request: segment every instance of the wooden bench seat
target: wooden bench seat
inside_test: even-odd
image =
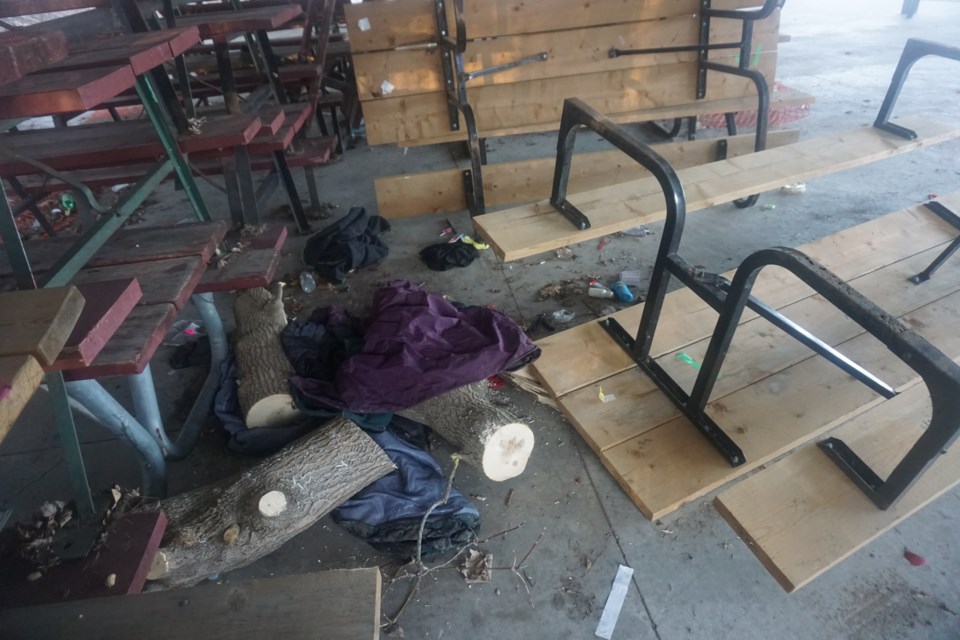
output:
[[[135,82],[135,77],[130,65],[112,67],[102,67],[45,73],[34,73],[0,86],[0,119],[11,119],[34,116],[38,114],[55,114],[85,111],[133,86]]]
[[[164,151],[150,123],[145,121],[125,121],[74,126],[63,129],[49,129],[0,134],[0,145],[57,169],[65,171],[95,167],[108,167],[126,163],[150,162],[163,155]],[[200,134],[183,136],[177,141],[182,152],[198,153],[223,149],[248,144],[263,127],[259,115],[255,113],[226,115],[206,118]],[[5,157],[0,160],[0,177],[36,174],[38,169],[27,163]]]
[[[67,40],[62,32],[46,30],[42,31],[25,29],[20,31],[7,31],[0,34],[0,85],[6,84],[57,62],[67,56]]]
[[[282,254],[282,249],[288,234],[286,225],[266,225],[262,232],[257,235],[237,238],[235,233],[228,236],[226,243],[229,248],[238,240],[244,244],[242,251],[227,260],[224,266],[212,265],[203,275],[194,293],[206,293],[238,290],[264,286],[268,286],[274,279]]]

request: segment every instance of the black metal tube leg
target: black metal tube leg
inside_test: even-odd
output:
[[[273,156],[276,168],[288,197],[291,210],[299,231],[303,233],[310,231],[310,225],[308,221],[292,175],[286,160],[284,152],[280,151],[274,151]]]

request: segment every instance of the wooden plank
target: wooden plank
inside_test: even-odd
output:
[[[61,60],[67,56],[67,40],[61,31],[45,31],[41,32],[27,31],[7,31],[0,34],[0,85],[6,84]]]
[[[80,42],[71,43],[70,48],[71,52],[76,53],[106,49],[157,44],[165,43],[170,47],[171,55],[175,57],[184,52],[200,41],[199,30],[194,26],[179,26],[173,29],[168,29],[143,33],[119,35],[111,35],[107,37],[93,38]]]
[[[143,74],[173,58],[169,45],[165,42],[158,43],[134,44],[127,47],[114,47],[88,51],[74,54],[56,64],[51,65],[44,69],[44,73],[56,73],[65,71],[128,64],[135,75]]]
[[[195,293],[202,293],[239,290],[258,287],[266,287],[272,282],[280,263],[281,253],[273,249],[253,249],[248,250],[229,262],[223,268],[211,268],[207,270],[197,287]]]
[[[152,125],[147,121],[123,121],[74,126],[66,129],[45,129],[0,135],[0,143],[8,148],[60,170],[88,169],[151,161],[164,153]],[[205,121],[200,134],[183,136],[177,141],[183,152],[218,152],[231,151],[232,147],[247,144],[254,138],[261,126],[259,115],[255,113],[209,116]],[[5,157],[0,160],[0,177],[36,174],[38,169],[29,164]]]
[[[603,453],[600,459],[646,517],[657,519],[807,442],[811,441],[834,427],[882,402],[882,398],[822,358],[813,357],[709,405],[708,411],[741,447],[748,462],[738,467],[731,467],[686,419],[676,419],[646,432]],[[903,319],[910,326],[924,326],[923,335],[950,357],[960,356],[960,335],[955,331],[954,319],[960,311],[960,293],[955,293],[906,315]],[[840,345],[841,351],[869,370],[877,373],[896,390],[903,390],[915,382],[918,376],[870,335],[861,335]]]
[[[3,441],[24,408],[42,381],[44,374],[41,366],[33,356],[28,355],[0,356],[0,442]]]
[[[107,242],[87,263],[86,267],[101,267],[198,255],[205,263],[211,259],[218,245],[224,239],[227,229],[226,223],[221,221],[172,225],[127,227],[116,233]],[[40,240],[35,239],[24,244],[31,266],[35,273],[44,273],[76,242],[74,238],[49,238]],[[5,259],[6,253],[0,246],[0,276],[12,275],[12,269]]]
[[[17,118],[86,111],[133,86],[136,80],[131,67],[127,65],[29,75],[0,87],[0,118]]]
[[[627,23],[696,14],[700,4],[692,0],[647,0],[641,3],[628,3],[621,0],[594,0],[585,3],[580,0],[554,0],[546,11],[541,4],[520,2],[516,0],[467,0],[464,4],[464,17],[468,38],[472,39],[555,31],[608,24]],[[350,47],[353,52],[382,50],[437,41],[435,6],[430,0],[395,0],[391,1],[344,5]],[[717,8],[740,8],[756,6],[756,0],[719,0],[712,5]],[[447,22],[453,27],[452,2]],[[360,21],[365,19],[366,24],[362,26]]]
[[[453,168],[434,172],[382,177],[374,180],[379,214],[389,219],[428,214],[447,213],[465,210],[467,206],[461,169]],[[542,158],[533,160],[484,165],[483,172],[486,207],[497,207],[530,202],[550,198],[556,158]],[[575,154],[571,169],[567,193],[572,194],[640,179],[651,174],[618,150],[609,151]],[[651,145],[654,149],[677,169],[713,162],[718,158],[719,138]],[[754,152],[755,137],[752,133],[724,139],[727,143],[727,157],[731,158]],[[768,149],[799,141],[799,130],[769,132],[767,142]]]
[[[179,310],[172,304],[164,303],[136,307],[90,365],[80,369],[65,371],[63,376],[69,380],[94,379],[107,376],[126,375],[141,373],[151,359],[175,321]]]
[[[678,172],[685,191],[688,212],[728,202],[746,196],[876,161],[960,136],[960,128],[918,118],[902,118],[897,122],[918,132],[917,140],[908,140],[872,127],[866,127],[838,134],[823,136],[725,161],[684,169]],[[504,262],[522,258],[662,219],[665,214],[662,191],[654,177],[578,194],[570,199],[591,221],[591,229],[579,231],[546,201],[475,217],[473,226]]]
[[[560,398],[561,409],[597,453],[602,452],[680,416],[680,412],[645,374],[630,370],[582,388]],[[809,349],[763,319],[755,317],[740,324],[711,397],[713,401],[722,402],[722,398],[811,357]],[[918,287],[907,279],[931,263],[949,243],[945,242],[849,281],[852,286],[870,299],[877,300],[890,315],[900,316],[933,302],[960,289],[960,265],[930,287]],[[820,296],[810,296],[780,308],[781,312],[828,344],[836,345],[850,340],[864,332],[858,325],[838,312]],[[710,338],[705,337],[659,356],[656,361],[686,390],[692,389],[699,370],[685,362],[691,359],[698,363],[704,360]],[[601,404],[598,397],[600,384],[606,394],[614,394],[618,401]],[[673,313],[663,316],[664,325],[674,325]],[[916,250],[907,245],[905,252]]]
[[[118,603],[117,596],[141,593],[167,524],[167,518],[163,512],[129,513],[112,523],[103,544],[90,557],[77,561],[65,562],[50,568],[41,579],[29,583],[24,577],[34,570],[32,564],[17,556],[15,549],[19,542],[12,531],[5,532],[3,550],[4,571],[0,577],[0,597],[6,609],[53,603],[62,603],[84,599],[111,597],[107,602]],[[111,588],[106,585],[106,577],[113,574],[115,582]]]
[[[46,372],[82,367],[92,362],[115,333],[143,296],[139,282],[136,278],[76,285],[86,300],[83,311],[63,349],[53,364],[44,368]]]
[[[585,97],[593,107],[604,113],[619,114],[645,109],[679,105],[695,102],[697,63],[686,62],[633,69],[623,69],[558,78],[548,78],[510,84],[480,86],[470,89],[470,100],[476,113],[478,132],[485,137],[499,135],[502,130],[534,124],[559,123],[564,99],[576,95]],[[445,93],[432,93],[370,101],[363,105],[369,144],[399,143],[403,145],[447,136],[451,130]],[[706,92],[711,100],[756,95],[751,80],[728,74],[709,72]],[[760,55],[760,63],[754,66],[763,73],[772,85],[777,53],[767,52]]]
[[[125,278],[137,278],[144,293],[138,305],[154,305],[162,303],[172,303],[178,310],[182,308],[197,285],[206,267],[205,262],[195,255],[187,257],[83,269],[72,279],[74,284],[94,283]]]
[[[0,0],[0,18],[18,17],[24,15],[58,12],[76,9],[81,9],[111,6],[109,0]]]
[[[701,100],[671,106],[647,109],[640,109],[618,114],[607,114],[612,121],[620,124],[701,115],[748,111],[756,111],[757,101],[755,94],[733,98]],[[815,102],[813,96],[793,89],[783,89],[772,92],[771,105],[778,107],[809,106]],[[499,129],[487,136],[508,136],[558,130],[558,122],[543,122]],[[451,131],[435,137],[404,142],[400,145],[408,147],[466,140],[466,132],[462,129],[458,131]]]
[[[69,337],[84,307],[84,298],[76,287],[69,286],[44,289],[4,292],[0,296],[0,333],[3,337],[0,347],[0,357],[15,355],[32,355],[43,365],[49,365],[55,360]]]
[[[207,640],[225,640],[248,636],[281,637],[287,640],[355,640],[379,638],[381,576],[377,567],[363,569],[321,572],[227,583],[223,585],[207,584],[191,588],[149,592],[123,598],[98,599],[0,611],[0,620],[6,638],[67,637],[77,640],[108,638],[135,638],[142,640],[177,638],[203,638]]]
[[[960,483],[960,446],[951,446],[895,505],[884,511],[877,508],[814,443],[809,443],[778,462],[718,495],[714,503],[720,513],[784,589],[791,592],[807,584]],[[896,397],[850,420],[829,434],[844,439],[882,478],[886,476],[926,428],[931,409],[929,396],[923,384],[917,384]]]
[[[192,15],[177,17],[177,26],[196,26],[199,30],[201,38],[205,39],[214,38],[223,38],[235,33],[246,33],[261,30],[272,31],[299,17],[302,13],[302,7],[296,4],[281,4],[281,5],[233,10],[204,12]]]
[[[691,14],[658,21],[637,22],[530,35],[501,37],[471,42],[464,57],[465,71],[471,72],[545,52],[549,55],[546,60],[470,80],[469,89],[490,84],[506,84],[524,81],[696,61],[696,52],[690,52],[610,57],[609,50],[613,47],[621,49],[640,49],[697,44],[699,35],[699,20]],[[353,57],[358,95],[361,101],[445,91],[440,52],[437,48],[354,53]],[[755,25],[754,51],[758,53],[776,51],[779,12]],[[732,20],[712,22],[711,43],[738,42],[742,28]],[[737,65],[738,49],[716,50],[710,59]],[[393,88],[385,93],[382,87],[386,80]]]
[[[828,264],[839,277],[849,281],[906,256],[905,248],[919,251],[950,239],[957,231],[920,205],[882,217],[801,246],[799,250],[817,260]],[[542,356],[530,366],[555,398],[633,367],[634,363],[596,322],[589,322],[542,339],[538,343],[542,350]],[[659,327],[653,349],[654,356],[662,355],[710,335],[716,322],[716,315],[705,302],[684,287],[668,295],[665,310],[674,320]],[[760,274],[753,290],[753,294],[777,309],[808,296],[810,289],[777,270],[766,269]],[[639,304],[615,313],[613,317],[632,333],[638,327],[644,304]],[[960,208],[960,192],[944,196],[942,203],[951,208]],[[744,320],[755,317],[753,312],[745,310]],[[734,271],[723,274],[732,279]],[[571,353],[577,353],[576,359],[569,358]]]

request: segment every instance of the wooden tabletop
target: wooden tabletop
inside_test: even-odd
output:
[[[248,9],[205,12],[182,17],[177,19],[178,26],[198,26],[202,38],[223,38],[235,33],[254,32],[260,30],[274,30],[295,19],[303,13],[302,8],[298,5],[279,5]]]

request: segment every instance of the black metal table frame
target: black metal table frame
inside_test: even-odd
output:
[[[630,55],[646,55],[676,52],[696,52],[698,65],[695,98],[701,100],[707,97],[707,72],[713,71],[741,76],[750,79],[756,87],[758,100],[758,116],[755,137],[755,152],[766,149],[770,99],[769,87],[762,73],[750,67],[754,22],[768,17],[784,4],[786,0],[764,0],[761,8],[745,10],[721,10],[711,8],[711,0],[700,0],[698,43],[694,45],[673,46],[644,49],[622,49],[611,47],[608,54],[612,58]],[[462,172],[468,209],[473,216],[486,213],[482,172],[482,167],[486,162],[485,140],[478,133],[475,114],[467,93],[467,83],[473,79],[494,74],[528,64],[547,60],[548,52],[542,52],[503,64],[470,72],[464,70],[463,56],[467,46],[467,34],[463,11],[463,0],[454,0],[455,38],[451,40],[445,0],[436,0],[435,5],[438,37],[437,44],[441,53],[441,63],[451,131],[460,131],[460,113],[467,131],[467,149],[472,167]],[[742,21],[741,39],[737,42],[710,43],[710,27],[712,19],[733,19]],[[709,60],[710,50],[740,49],[738,67]],[[742,208],[750,207],[757,202],[758,194],[734,201],[735,205]],[[726,115],[729,135],[736,135],[736,126],[731,113]],[[677,118],[673,131],[664,133],[671,138],[679,134],[681,119]]]
[[[732,280],[689,264],[678,252],[685,223],[686,203],[681,179],[667,161],[628,132],[578,99],[564,101],[552,198],[555,208],[577,225],[586,218],[565,196],[576,132],[583,127],[595,131],[648,170],[657,179],[665,197],[666,219],[639,327],[634,338],[612,317],[599,323],[733,467],[747,461],[741,449],[706,412],[707,404],[745,307],[750,309],[887,399],[898,392],[885,382],[751,294],[755,279],[765,267],[773,265],[786,269],[874,337],[921,377],[930,395],[933,410],[929,426],[884,480],[839,438],[830,437],[817,444],[880,509],[889,509],[960,435],[960,366],[917,333],[887,313],[813,259],[791,248],[775,247],[753,253],[739,265]],[[671,277],[675,277],[720,314],[693,388],[688,394],[650,354]],[[909,70],[919,58],[934,55],[960,61],[960,49],[913,38],[908,41],[874,126],[909,139],[917,135],[889,120]],[[910,281],[923,283],[960,245],[958,240],[939,256],[929,268]],[[960,229],[956,214],[932,209]]]

